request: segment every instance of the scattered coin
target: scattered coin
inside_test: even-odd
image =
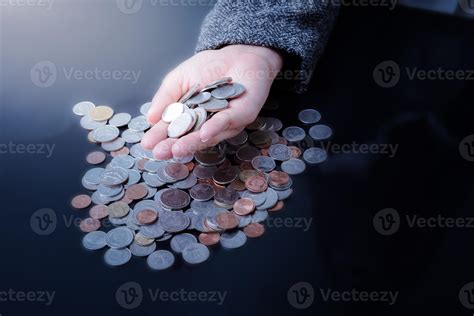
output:
[[[149,209],[142,209],[144,210],[140,210],[137,214],[137,219],[139,224],[142,225],[147,225],[152,223],[155,222],[158,216],[158,214],[155,210]]]
[[[320,124],[312,126],[309,130],[309,136],[315,140],[325,140],[331,137],[332,135],[332,130],[329,126],[321,124]]]
[[[113,116],[114,112],[113,109],[107,106],[100,106],[93,108],[90,112],[90,117],[95,121],[105,121],[109,119]]]
[[[241,198],[235,202],[233,206],[233,210],[237,215],[244,216],[252,213],[255,209],[256,205],[254,201],[252,199],[248,198]]]
[[[187,233],[183,233],[181,234],[175,235],[171,240],[170,245],[173,251],[177,253],[182,253],[182,252],[188,245],[192,244],[197,243],[197,241],[196,237],[191,234]]]
[[[154,270],[163,270],[167,269],[173,265],[175,260],[175,259],[174,255],[170,252],[166,250],[157,250],[149,255],[147,259],[147,263],[150,268]]]
[[[104,259],[106,263],[112,266],[118,266],[123,265],[130,261],[131,257],[131,253],[129,249],[127,248],[123,248],[125,249],[111,249],[107,250],[104,256]]]
[[[311,164],[316,164],[324,162],[327,158],[327,153],[324,149],[318,148],[314,147],[316,148],[310,148],[306,150],[303,154],[303,159],[307,162]]]
[[[92,136],[96,142],[108,142],[112,141],[118,137],[120,133],[119,129],[117,127],[109,125],[104,125],[95,129]]]
[[[283,130],[282,134],[285,139],[290,142],[297,142],[302,140],[306,137],[306,133],[305,132],[302,128],[294,126],[290,126],[292,127],[288,127]]]
[[[74,197],[71,202],[72,206],[77,209],[83,209],[88,207],[91,203],[92,202],[90,197],[88,195],[82,194]]]
[[[184,113],[185,106],[181,103],[173,103],[164,109],[162,116],[162,120],[167,123],[170,123],[176,119],[182,114]]]
[[[108,215],[108,208],[106,205],[102,205],[98,204],[100,205],[95,205],[89,210],[89,214],[91,218],[97,219],[99,220],[107,217]]]
[[[127,188],[125,195],[126,197],[132,200],[139,200],[143,198],[148,194],[148,190],[144,185],[140,184],[135,184]]]
[[[288,160],[283,162],[281,166],[282,170],[288,174],[294,175],[299,174],[305,171],[306,167],[305,163],[303,161],[299,159],[292,158]]]
[[[133,231],[126,227],[118,227],[109,231],[106,236],[106,242],[109,247],[118,249],[123,248],[128,246],[132,243],[134,238],[134,234]]]
[[[263,192],[268,189],[267,188],[268,185],[266,180],[263,178],[259,176],[252,176],[246,180],[245,183],[247,189],[252,192],[257,193]]]
[[[97,151],[96,151],[89,154],[88,155],[86,159],[88,163],[95,165],[100,164],[105,161],[106,157],[106,156],[103,152]]]
[[[82,245],[88,250],[98,250],[104,248],[106,245],[105,236],[106,238],[106,233],[102,231],[93,231],[88,233],[83,237],[82,241]]]
[[[216,232],[204,232],[199,234],[199,242],[207,246],[211,246],[216,244],[219,242],[220,238],[220,234]]]
[[[190,264],[197,264],[201,263],[205,261],[209,258],[210,253],[208,248],[204,245],[199,243],[194,243],[187,245],[182,251],[183,260]]]
[[[129,212],[130,208],[127,203],[122,202],[118,201],[120,202],[115,202],[108,206],[108,215],[111,217],[120,218],[126,216]]]
[[[225,233],[221,234],[220,242],[221,244],[224,248],[233,249],[241,247],[246,243],[247,239],[246,235],[242,232],[242,231],[238,230],[234,232]]]
[[[321,115],[317,110],[313,109],[304,109],[306,110],[302,110],[298,115],[299,120],[303,123],[308,124],[312,124],[316,123],[321,119]]]
[[[90,217],[83,219],[80,223],[80,230],[83,232],[90,233],[88,232],[97,231],[100,227],[101,225],[99,220]]]
[[[84,101],[76,104],[73,108],[73,113],[79,116],[84,116],[90,114],[90,113],[95,107],[94,103],[88,101]]]
[[[143,115],[147,115],[152,105],[152,103],[150,102],[148,102],[144,104],[140,107],[140,113]]]
[[[109,124],[116,127],[121,127],[125,126],[129,124],[132,118],[130,114],[126,113],[118,113],[114,115],[113,115],[111,119],[109,120]]]
[[[265,229],[263,225],[259,223],[251,223],[243,229],[243,231],[246,236],[250,238],[255,238],[259,237],[263,235],[265,231]]]

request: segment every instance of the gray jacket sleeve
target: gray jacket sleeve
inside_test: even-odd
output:
[[[218,0],[216,4],[204,21],[196,50],[197,52],[212,49],[217,49],[227,45],[238,44],[257,45],[275,49],[284,55],[284,67],[279,78],[285,86],[298,92],[304,92],[326,44],[333,25],[338,14],[339,6],[324,0]]]

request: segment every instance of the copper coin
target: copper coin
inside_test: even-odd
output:
[[[287,185],[290,180],[290,178],[288,174],[284,172],[280,171],[273,171],[269,173],[270,179],[270,183],[273,185],[278,187]]]
[[[252,176],[245,181],[246,188],[250,191],[254,193],[258,193],[263,192],[267,189],[268,185],[266,180],[262,177],[258,176]]]
[[[220,234],[216,232],[210,232],[206,233],[204,232],[199,235],[199,242],[207,246],[209,246],[217,244],[220,240]]]
[[[252,169],[253,170],[244,170],[239,173],[239,179],[244,182],[246,182],[247,179],[253,176],[257,176],[261,174],[256,170]]]
[[[261,155],[265,156],[269,156],[268,152],[268,148],[262,148],[261,151]]]
[[[294,146],[288,146],[288,147],[291,151],[292,158],[299,158],[301,156],[302,152],[298,147]]]
[[[226,156],[224,152],[222,151],[217,147],[212,147],[199,151],[195,153],[195,158],[200,164],[208,166],[214,166],[223,162]]]
[[[217,202],[224,205],[228,205],[232,206],[239,198],[238,192],[231,188],[224,188],[217,190],[215,196],[214,195],[215,202]]]
[[[97,165],[100,164],[105,161],[106,157],[106,156],[103,152],[97,151],[96,151],[87,155],[86,160],[89,164]]]
[[[148,190],[144,185],[140,184],[136,184],[129,187],[126,190],[125,196],[129,199],[132,200],[138,200],[143,198],[148,195]]]
[[[218,184],[226,184],[230,183],[235,180],[238,176],[238,172],[237,168],[233,167],[219,167],[215,172],[213,176],[213,180]]]
[[[276,205],[272,208],[268,209],[269,212],[273,212],[280,211],[284,206],[284,202],[280,200],[281,201],[278,201]]]
[[[99,220],[89,217],[82,220],[79,227],[81,231],[87,233],[98,230],[100,228],[101,224]]]
[[[251,213],[255,210],[256,205],[254,201],[252,199],[246,198],[241,198],[234,203],[233,207],[233,211],[238,215],[243,216],[247,215]]]
[[[238,149],[236,153],[236,156],[239,160],[244,161],[249,161],[249,162],[255,157],[259,155],[260,155],[260,151],[258,148],[248,145],[247,145]]]
[[[184,164],[180,163],[169,163],[165,168],[164,170],[167,176],[168,176],[174,180],[182,180],[186,178],[189,174],[189,170],[188,169]]]
[[[195,166],[196,165],[192,162],[188,162],[190,163],[186,163],[185,165],[189,171],[189,172],[193,171],[193,170]]]
[[[265,229],[263,225],[259,223],[251,223],[243,229],[243,231],[246,236],[250,238],[255,238],[259,237],[263,235],[265,231]]]
[[[89,210],[89,214],[91,218],[96,219],[102,219],[108,216],[108,207],[105,205],[95,205]]]
[[[90,197],[87,195],[83,194],[75,196],[72,200],[71,203],[71,204],[74,208],[79,209],[83,209],[88,207],[91,203],[92,202]]]
[[[162,193],[160,198],[161,204],[165,207],[169,209],[174,209],[176,210],[185,208],[190,202],[190,196],[185,192],[181,190],[177,189],[168,189]]]
[[[143,209],[138,212],[136,216],[139,223],[139,224],[143,225],[147,225],[152,223],[155,222],[158,216],[158,214],[155,210],[149,209]]]
[[[239,179],[237,179],[230,183],[229,187],[237,191],[242,191],[246,189],[245,185],[246,184]]]
[[[130,152],[129,148],[127,147],[122,147],[122,148],[116,151],[113,151],[110,153],[112,157],[120,156],[124,155],[125,156],[129,154]]]
[[[137,168],[141,171],[144,171],[145,168],[144,167],[147,161],[148,163],[148,160],[146,159],[141,159],[137,161],[136,164]]]
[[[193,186],[189,191],[191,198],[192,198],[197,201],[205,201],[209,200],[214,197],[215,193],[215,190],[213,186],[209,184],[201,183]]]
[[[280,144],[287,145],[288,143],[288,141],[284,138],[283,137],[279,137],[278,144]]]
[[[203,165],[198,165],[194,167],[193,174],[199,179],[212,179],[214,174],[217,169],[215,166],[211,167],[201,166]]]
[[[122,199],[118,201],[126,203],[126,204],[130,204],[134,201],[130,199],[124,195]]]
[[[234,213],[230,212],[221,212],[216,215],[215,220],[218,226],[223,229],[225,230],[229,230],[235,228],[239,225],[239,220],[237,216]]]
[[[252,166],[251,162],[242,162],[239,167],[241,171],[248,170],[254,170],[253,166]]]

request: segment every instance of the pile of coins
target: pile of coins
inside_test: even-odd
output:
[[[210,83],[201,90],[199,84],[194,85],[178,102],[173,103],[166,107],[162,114],[162,121],[169,124],[167,129],[168,137],[173,138],[177,138],[183,136],[188,133],[199,130],[204,123],[217,112],[221,111],[227,108],[230,100],[241,96],[245,91],[245,87],[238,83],[232,83],[232,78],[228,77]]]
[[[99,143],[108,154],[101,151],[92,152],[86,157],[87,162],[95,166],[83,175],[82,184],[91,193],[75,196],[71,203],[75,209],[84,210],[94,204],[88,211],[89,216],[81,221],[80,229],[87,234],[83,237],[82,244],[87,250],[97,250],[107,247],[104,257],[106,264],[117,266],[127,263],[133,257],[147,257],[147,264],[151,269],[162,270],[171,267],[175,261],[175,254],[179,254],[186,263],[197,264],[206,261],[210,254],[209,247],[218,244],[227,249],[239,248],[245,244],[248,238],[257,238],[264,234],[265,228],[262,224],[272,212],[284,209],[284,202],[293,192],[291,175],[302,173],[307,166],[300,157],[311,163],[321,163],[328,156],[321,148],[308,148],[302,153],[296,142],[306,137],[305,131],[299,127],[288,127],[282,131],[283,138],[278,133],[284,126],[278,118],[260,117],[239,134],[217,145],[187,157],[165,161],[156,161],[151,152],[143,149],[139,143],[144,133],[150,127],[145,118],[151,103],[144,104],[140,109],[141,115],[133,118],[127,113],[116,113],[108,106],[96,106],[91,102],[80,102],[74,106],[73,112],[82,117],[81,125],[89,131],[90,142]],[[204,89],[211,92],[222,90],[213,94],[218,97],[233,97],[243,90],[226,78]],[[309,109],[300,112],[300,120],[306,124],[314,123],[315,110]],[[187,104],[202,104],[196,100],[190,101],[204,93],[189,92],[180,101]],[[110,223],[114,228],[106,232],[98,229],[108,228]],[[167,240],[172,251],[164,248]],[[281,171],[277,170],[279,163]]]

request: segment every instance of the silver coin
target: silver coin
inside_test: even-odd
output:
[[[152,105],[152,103],[150,102],[148,102],[144,104],[140,107],[140,113],[143,115],[147,115]]]
[[[281,191],[277,190],[275,190],[278,196],[278,199],[281,200],[287,199],[293,193],[293,189],[289,188],[289,189]]]
[[[148,151],[143,148],[139,142],[138,144],[134,144],[130,149],[130,155],[136,158],[141,158],[139,159],[146,158],[152,160],[154,159],[153,155],[151,151]]]
[[[245,87],[241,84],[237,83],[233,83],[234,91],[235,91],[233,95],[228,97],[230,99],[236,98],[242,95],[246,91]]]
[[[127,248],[123,248],[125,249],[110,249],[105,252],[104,257],[106,263],[112,266],[118,266],[123,265],[130,261],[131,257],[131,253],[129,249]]]
[[[174,233],[179,232],[185,230],[189,226],[190,222],[189,218],[183,213],[175,211],[168,211],[161,213],[159,218],[159,222],[162,228],[167,232]]]
[[[214,89],[222,85],[232,83],[232,78],[230,77],[225,77],[220,79],[219,79],[212,82],[206,85],[201,91],[206,91]]]
[[[143,137],[145,133],[143,132],[138,132],[130,129],[126,129],[128,130],[123,131],[121,136],[124,140],[124,141],[128,143],[133,144],[140,142]]]
[[[198,264],[202,263],[208,259],[210,255],[210,251],[209,250],[205,245],[198,243],[193,243],[188,245],[182,250],[182,252],[183,260],[190,264]]]
[[[251,223],[252,219],[252,217],[253,216],[249,215],[244,216],[236,215],[239,219],[239,228],[243,228],[247,226]]]
[[[155,240],[158,242],[162,242],[170,239],[171,237],[172,239],[173,234],[169,233],[165,233],[163,236]]]
[[[170,267],[174,264],[175,258],[173,254],[169,251],[165,250],[159,250],[150,254],[147,259],[147,263],[150,268],[154,270],[164,270]]]
[[[211,93],[207,92],[202,92],[189,99],[186,103],[187,104],[191,106],[196,105],[207,102],[211,97]]]
[[[148,160],[144,165],[144,170],[148,172],[155,173],[157,172],[159,168],[167,165],[168,163],[169,162],[162,161],[158,161]]]
[[[201,201],[192,200],[190,205],[192,209],[198,212],[199,213],[206,213],[213,209],[217,208],[216,207],[213,202],[214,201],[205,201],[201,202]]]
[[[254,223],[260,223],[264,221],[268,218],[268,212],[265,208],[265,210],[258,210],[253,213],[252,216],[251,222]]]
[[[268,131],[275,132],[279,131],[283,127],[283,123],[279,119],[275,118],[266,118],[266,123],[265,130]]]
[[[247,239],[246,235],[242,232],[242,231],[238,230],[234,232],[228,232],[221,234],[220,242],[223,248],[232,249],[238,248],[242,246],[246,243]]]
[[[308,124],[312,124],[316,123],[321,119],[321,115],[317,110],[313,109],[307,109],[300,111],[300,113],[298,115],[299,120],[303,123]]]
[[[178,138],[182,136],[188,132],[194,125],[194,121],[192,116],[191,115],[191,114],[185,112],[180,115],[169,124],[167,129],[168,137],[173,138]]]
[[[215,89],[211,92],[212,97],[216,98],[217,99],[227,99],[234,95],[236,91],[235,90],[234,86],[231,84],[227,84],[229,85],[223,85]]]
[[[292,158],[283,162],[281,165],[281,169],[288,174],[293,175],[299,174],[304,172],[306,168],[306,165],[302,160],[298,159]]]
[[[126,113],[116,113],[118,114],[114,114],[112,118],[109,121],[109,125],[111,125],[117,127],[122,127],[126,125],[128,125],[132,118],[130,114]]]
[[[152,187],[154,187],[156,188],[164,185],[166,183],[163,183],[157,175],[157,174],[146,172],[144,172],[142,176],[146,184]]]
[[[147,196],[143,199],[149,199],[153,198],[157,191],[157,188],[152,187],[147,185],[146,183],[142,183],[142,185],[143,185],[147,188],[148,192]]]
[[[89,190],[93,191],[97,190],[98,186],[98,185],[87,182],[83,177],[82,179],[82,183],[83,187]]]
[[[105,121],[95,121],[88,115],[86,115],[82,117],[80,121],[80,124],[84,129],[89,130],[94,130],[102,126],[106,125],[107,122]]]
[[[332,135],[332,130],[329,126],[321,124],[320,124],[312,126],[309,130],[309,136],[315,140],[324,140],[330,138]]]
[[[132,157],[128,155],[121,155],[115,157],[111,160],[110,165],[112,167],[117,167],[125,169],[132,169],[135,163],[135,159]]]
[[[175,157],[171,160],[174,162],[183,163],[181,164],[186,164],[194,160],[194,155],[192,154],[189,155],[181,157]]]
[[[257,193],[253,193],[247,190],[242,193],[242,198],[248,198],[254,201],[257,207],[258,206],[263,205],[265,202],[267,198],[266,192]]]
[[[194,109],[195,114],[196,112],[197,118],[197,119],[192,131],[195,131],[200,130],[200,129],[204,124],[207,120],[207,112],[205,109],[201,108],[197,107],[199,108]]]
[[[149,255],[155,251],[156,249],[156,243],[154,242],[147,246],[143,246],[139,245],[135,242],[131,244],[129,248],[132,254],[133,255],[139,257],[145,257]]]
[[[114,140],[110,142],[103,142],[101,145],[102,149],[103,149],[110,152],[119,150],[120,149],[124,147],[125,143],[125,141],[121,138],[119,137]]]
[[[259,210],[268,209],[273,207],[277,204],[278,200],[278,196],[276,191],[274,189],[270,188],[268,188],[266,192],[265,190],[266,198],[265,202],[262,205],[256,206],[256,209]]]
[[[311,164],[316,164],[324,162],[327,158],[327,152],[323,149],[315,147],[316,148],[310,148],[306,150],[303,154],[303,159],[307,162]]]
[[[304,130],[302,128],[294,126],[292,126],[285,128],[282,132],[282,136],[287,140],[290,142],[295,142],[303,140],[306,136],[306,134]]]
[[[118,167],[112,167],[112,168],[105,170],[102,174],[100,179],[100,183],[103,184],[111,186],[121,184],[128,180],[128,172],[126,169]]]
[[[128,180],[126,184],[124,184],[128,187],[132,185],[136,184],[140,181],[141,177],[141,174],[137,171],[133,169],[129,169],[128,171],[127,169],[128,175]]]
[[[177,253],[182,253],[183,249],[189,245],[198,242],[195,236],[191,234],[187,233],[183,233],[181,234],[175,235],[171,240],[170,245],[172,250]]]
[[[106,246],[106,240],[105,242],[106,233],[102,231],[95,231],[87,233],[83,238],[82,241],[82,245],[88,250],[97,250],[101,249]]]
[[[241,146],[245,144],[247,142],[248,138],[248,133],[244,130],[235,136],[226,140],[226,142],[233,146]]]
[[[226,100],[222,100],[214,98],[211,98],[210,100],[204,103],[200,104],[199,103],[199,107],[204,108],[206,111],[211,112],[217,112],[226,109],[228,106],[228,101]]]
[[[274,159],[280,161],[285,161],[291,158],[292,157],[292,153],[291,149],[287,146],[282,144],[274,144],[269,147],[268,152],[269,156]]]
[[[263,156],[258,156],[254,158],[253,158],[251,163],[254,169],[264,172],[271,172],[276,166],[275,161],[271,157]]]
[[[102,184],[100,184],[97,189],[98,192],[102,195],[112,197],[110,196],[115,196],[119,194],[123,190],[123,186],[121,185],[109,186]]]
[[[95,108],[95,107],[94,103],[88,101],[84,101],[78,103],[73,106],[73,113],[79,116],[83,116],[88,115],[91,111],[91,110]]]
[[[105,205],[109,203],[109,199],[108,201],[105,196],[102,195],[97,191],[91,195],[91,199],[93,203],[98,205],[101,204]]]
[[[93,168],[89,170],[88,170],[84,176],[83,179],[88,183],[96,185],[99,185],[101,181],[101,178],[106,169],[102,168]]]
[[[150,128],[150,125],[147,120],[145,116],[141,115],[132,119],[128,125],[128,128],[134,131],[138,132],[142,132]]]
[[[200,84],[194,84],[179,100],[178,102],[184,104],[185,103],[199,91]]]
[[[126,225],[128,220],[128,216],[123,216],[125,217],[119,218],[108,217],[108,221],[115,226],[121,226]]]
[[[192,173],[190,173],[186,179],[179,181],[178,181],[171,185],[169,185],[170,188],[183,189],[189,189],[195,185],[196,185],[197,181],[197,177]]]
[[[134,237],[134,235],[133,231],[126,227],[119,227],[111,230],[107,233],[106,237],[106,241],[107,245],[111,248],[117,248],[117,249],[126,247],[130,245],[133,241]]]

